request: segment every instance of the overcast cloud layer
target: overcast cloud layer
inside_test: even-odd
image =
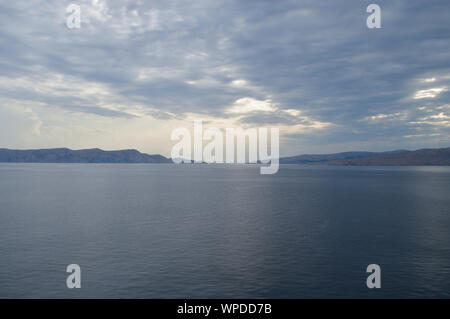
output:
[[[388,150],[401,148],[450,147],[450,1],[444,0],[304,1],[225,1],[213,0],[191,1],[48,1],[29,1],[19,0],[0,3],[0,147],[19,148],[63,147],[80,148],[98,147],[107,149],[136,148],[145,152],[169,155],[171,147],[170,132],[175,127],[192,125],[192,119],[204,119],[210,126],[263,126],[280,127],[282,136],[281,155],[354,150]],[[382,7],[382,29],[367,29],[366,6],[374,2]],[[81,5],[81,29],[68,29],[66,7],[72,3]]]

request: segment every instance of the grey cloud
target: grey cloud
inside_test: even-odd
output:
[[[81,1],[83,22],[81,30],[68,30],[65,25],[65,9],[69,1],[40,1],[34,5],[21,1],[5,3],[0,6],[0,64],[3,76],[20,77],[44,70],[77,78],[81,82],[98,82],[107,87],[117,97],[131,105],[138,103],[149,107],[147,114],[164,119],[190,112],[226,117],[225,109],[238,99],[248,96],[261,100],[269,98],[282,109],[297,109],[314,120],[333,123],[345,129],[314,137],[319,143],[340,143],[414,134],[418,130],[448,133],[449,127],[430,128],[420,124],[409,124],[422,115],[419,106],[435,107],[449,102],[450,91],[444,92],[432,99],[412,99],[417,90],[440,86],[450,86],[450,21],[448,17],[450,2],[441,0],[377,1],[382,9],[382,30],[369,30],[365,25],[367,1],[293,1],[237,1],[150,1],[107,1],[104,8],[96,13],[90,1]],[[3,93],[44,102],[49,105],[107,116],[128,117],[127,113],[92,106],[92,100],[36,95],[30,87],[16,91],[0,87]],[[301,120],[280,115],[252,114],[241,119],[245,123],[280,123],[288,125],[300,124]],[[359,120],[376,114],[407,112],[407,121],[370,123]],[[139,71],[153,68],[156,73],[148,78],[139,79]],[[246,80],[251,86],[233,87],[228,84],[237,79]],[[423,77],[437,77],[434,83],[419,82]]]

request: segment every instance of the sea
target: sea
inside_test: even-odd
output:
[[[40,164],[0,163],[0,298],[438,298],[450,298],[450,167],[366,167],[281,165],[277,175],[260,175],[259,165],[91,164]],[[71,273],[67,271],[67,265],[79,264],[81,288],[69,289],[66,282]],[[380,288],[369,288],[367,266],[379,265]]]

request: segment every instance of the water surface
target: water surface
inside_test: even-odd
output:
[[[0,298],[134,298],[267,298],[354,297],[358,298],[397,297],[450,297],[450,167],[337,167],[282,165],[277,175],[260,175],[257,165],[243,166],[144,164],[0,164]],[[382,273],[382,289],[370,291],[366,286],[366,266],[373,263],[380,264]],[[66,265],[79,264],[82,270],[82,289],[66,289]]]

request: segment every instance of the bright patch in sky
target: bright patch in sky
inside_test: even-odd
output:
[[[414,99],[415,99],[434,98],[441,93],[447,90],[447,88],[445,87],[442,87],[438,88],[434,88],[422,90],[417,91],[415,94]]]
[[[225,112],[230,113],[241,114],[255,112],[274,112],[277,108],[272,104],[271,100],[263,100],[265,101],[255,99],[250,97],[246,97],[236,100],[232,106]]]

